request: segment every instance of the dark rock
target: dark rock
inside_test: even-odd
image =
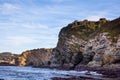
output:
[[[81,65],[82,64],[86,65],[87,64],[91,61],[92,61],[95,54],[94,52],[90,51],[91,52],[87,52],[83,53],[83,59],[80,64]]]
[[[70,78],[63,78],[55,77],[51,79],[54,80],[101,80],[103,79],[98,79],[87,77],[83,77],[81,76],[77,77],[73,76]]]

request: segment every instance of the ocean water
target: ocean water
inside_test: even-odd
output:
[[[54,69],[44,68],[38,68],[26,67],[12,66],[0,66],[0,79],[9,80],[52,80],[53,77],[70,78],[68,77],[75,76],[87,76],[85,77],[89,76],[88,77],[90,76],[96,78],[102,78],[102,74],[99,74],[95,72],[90,72],[91,75],[86,75],[85,73],[89,72],[87,71],[83,71],[79,72],[71,70],[70,71],[66,71]]]

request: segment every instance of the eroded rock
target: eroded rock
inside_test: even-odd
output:
[[[42,66],[46,66],[50,65],[50,61],[49,63],[52,53],[52,49],[47,49],[41,48],[43,49],[36,49],[23,52],[18,58],[18,60],[19,64],[17,65],[24,66],[32,66],[37,67]]]

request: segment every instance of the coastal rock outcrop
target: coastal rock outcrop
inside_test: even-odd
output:
[[[82,21],[75,21],[67,26],[61,29],[59,36],[59,38],[57,46],[53,51],[53,54],[51,58],[51,66],[57,67],[60,66],[66,66],[72,68],[73,68],[77,66],[84,65],[92,67],[99,67],[103,66],[117,64],[117,66],[120,62],[120,18],[111,21],[104,19],[106,18],[102,18],[98,21],[90,21],[86,20]]]
[[[15,54],[13,54],[9,52],[2,52],[4,53],[0,53],[0,66],[5,66],[12,65],[16,65],[16,63],[17,55]]]
[[[19,54],[18,60],[18,64],[16,65],[23,66],[31,66],[38,67],[47,66],[51,63],[49,62],[52,54],[52,49],[48,49],[42,48],[40,49],[29,50],[24,52],[20,55]]]

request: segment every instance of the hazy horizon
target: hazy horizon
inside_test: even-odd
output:
[[[119,9],[120,5],[120,0],[99,0],[101,1],[93,0],[86,1],[84,0],[0,0],[0,38],[1,36],[0,43],[0,53],[3,52],[10,52],[18,54],[22,53],[24,51],[32,49],[43,48],[52,48],[56,47],[58,39],[58,35],[61,28],[67,25],[75,20],[82,20],[86,19],[90,20],[94,20],[95,21],[100,19],[98,18],[105,18],[111,20],[120,17],[120,11]]]

